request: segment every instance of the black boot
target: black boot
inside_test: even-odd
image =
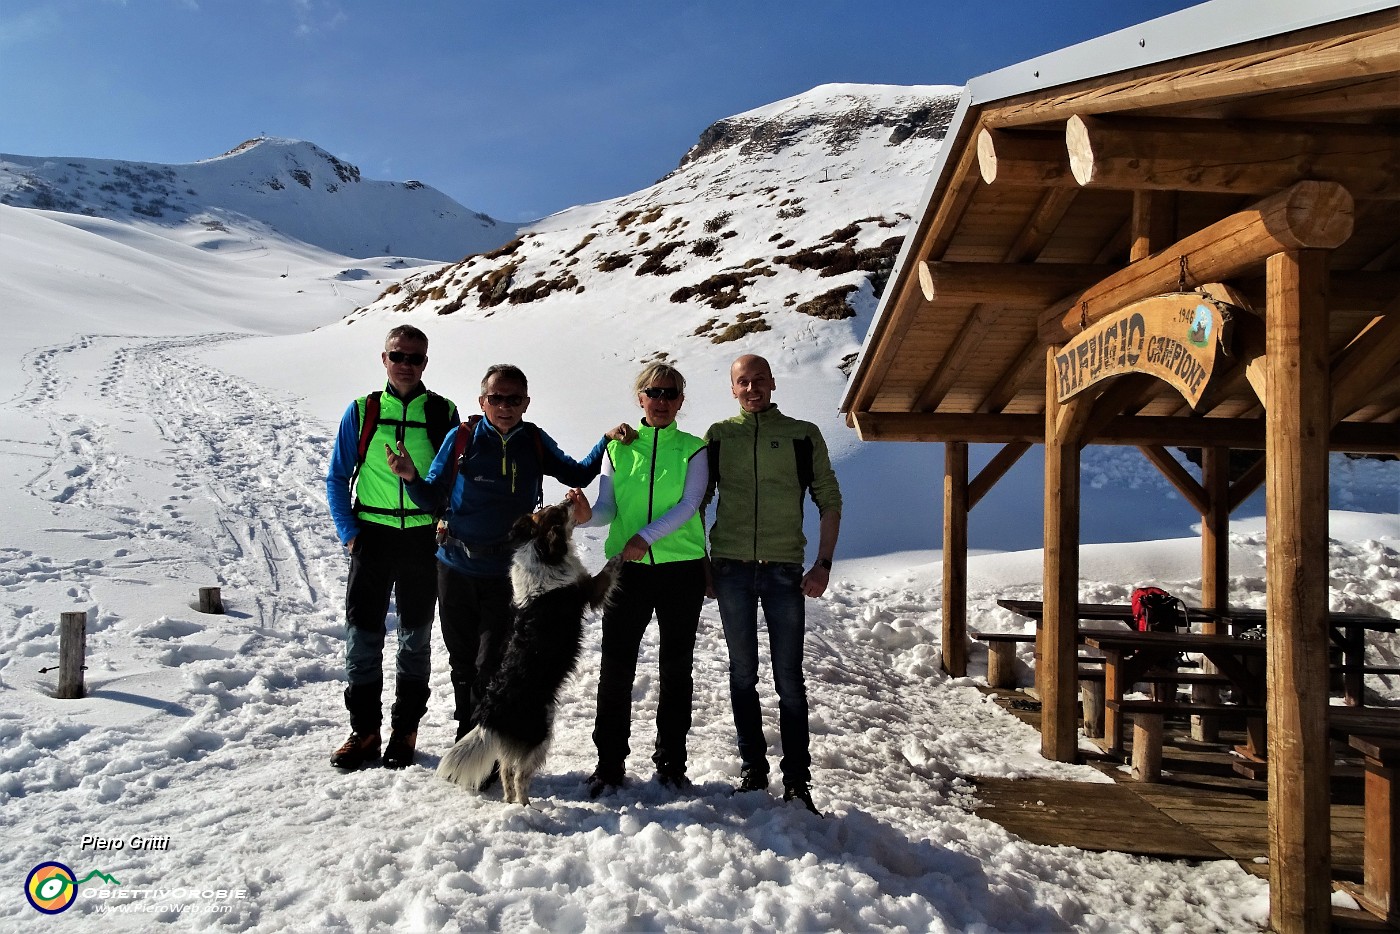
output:
[[[384,766],[393,769],[403,768],[412,763],[415,752],[418,724],[426,710],[430,689],[427,681],[400,679],[396,683],[396,698],[391,710],[391,733],[384,755]]]
[[[350,724],[353,732],[365,735],[379,732],[382,721],[381,696],[382,692],[382,679],[358,684],[351,684],[346,687],[344,694],[345,704],[350,716]]]

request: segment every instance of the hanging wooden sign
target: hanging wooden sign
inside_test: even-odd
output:
[[[1104,319],[1076,335],[1055,356],[1058,397],[1062,403],[1106,378],[1133,372],[1151,375],[1170,383],[1195,407],[1200,401],[1214,371],[1219,349],[1229,350],[1223,333],[1231,318],[1226,306],[1198,292],[1165,294],[1139,301]]]

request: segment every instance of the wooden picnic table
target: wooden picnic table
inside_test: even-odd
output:
[[[1121,631],[1086,634],[1085,643],[1104,652],[1105,701],[1121,702],[1124,694],[1147,669],[1173,669],[1182,653],[1198,653],[1213,663],[1219,673],[1227,677],[1246,706],[1263,708],[1265,694],[1264,641],[1213,634]],[[1111,752],[1121,755],[1123,751],[1122,714],[1110,706],[1105,715],[1105,737]],[[1261,718],[1251,717],[1247,728],[1248,740],[1243,753],[1262,758],[1265,740]]]
[[[1394,633],[1400,630],[1400,619],[1356,613],[1334,612],[1328,615],[1329,635],[1332,642],[1341,651],[1341,663],[1337,667],[1342,677],[1342,695],[1347,706],[1365,706],[1364,675],[1369,674],[1400,674],[1400,668],[1366,665],[1366,632]],[[1236,634],[1266,625],[1266,611],[1262,609],[1235,607],[1219,610],[1187,605],[1186,610],[1189,623],[1222,623],[1227,631]],[[1133,616],[1130,604],[1079,603],[1076,612],[1079,621],[1120,621],[1132,626]],[[1044,616],[1043,601],[1011,599],[999,599],[997,605],[1034,620],[1038,627]]]

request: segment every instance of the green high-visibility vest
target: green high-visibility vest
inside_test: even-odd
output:
[[[644,527],[678,503],[683,495],[687,470],[691,458],[705,447],[704,440],[679,430],[673,423],[662,430],[643,424],[638,427],[638,437],[628,446],[614,440],[608,444],[607,453],[613,467],[612,485],[617,508],[605,544],[605,555],[610,558],[620,554],[628,541]],[[705,552],[703,524],[697,512],[678,529],[654,543],[639,563],[658,564],[703,558]]]
[[[401,440],[421,476],[426,476],[436,453],[429,431],[426,408],[430,393],[423,391],[405,403],[387,390],[380,395],[378,420],[355,479],[355,515],[362,521],[402,528],[428,525],[435,521],[432,514],[420,508],[407,493],[404,483],[391,471],[383,452],[385,443],[395,452]],[[356,401],[359,425],[363,426],[366,418],[366,396]]]

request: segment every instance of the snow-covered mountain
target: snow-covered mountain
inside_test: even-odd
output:
[[[568,209],[525,228],[519,237],[500,248],[439,269],[422,272],[394,285],[360,313],[425,310],[439,316],[484,317],[515,306],[599,307],[600,302],[629,310],[629,318],[656,348],[676,355],[687,343],[727,344],[760,332],[774,332],[751,346],[805,345],[804,366],[839,350],[834,365],[852,360],[956,104],[958,88],[825,85],[800,95],[719,121],[707,129],[673,172],[644,190],[612,200]],[[815,328],[822,340],[798,341]]]
[[[169,228],[193,225],[208,230],[212,240],[230,227],[262,226],[320,248],[349,257],[400,256],[445,261],[498,246],[512,237],[518,227],[467,209],[439,191],[419,181],[377,181],[363,178],[357,167],[308,142],[264,137],[249,140],[216,158],[180,165],[63,157],[40,157],[0,154],[0,204],[57,211]]]

